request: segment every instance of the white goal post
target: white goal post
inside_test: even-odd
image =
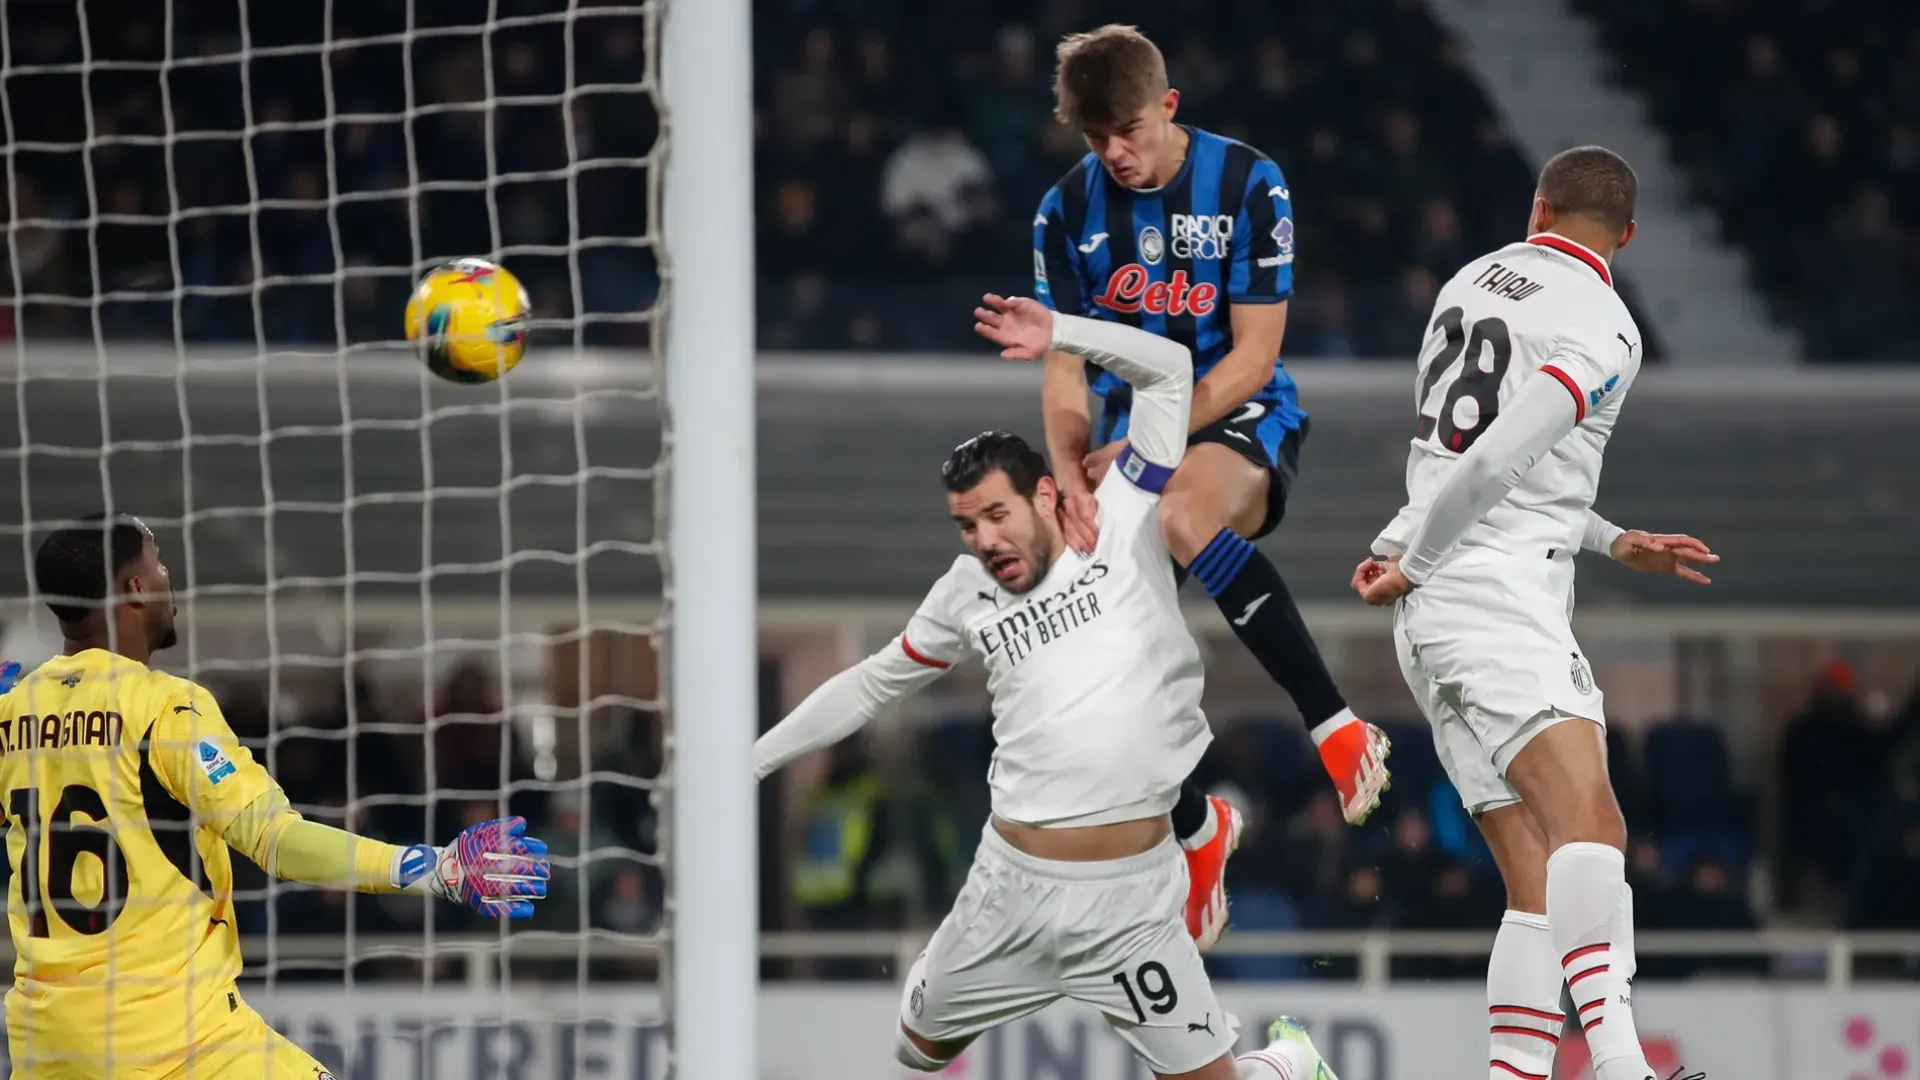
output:
[[[671,801],[666,867],[669,884],[669,1017],[673,1076],[683,1078],[757,1077],[756,1011],[758,909],[756,827],[758,800],[748,761],[757,726],[754,314],[750,0],[675,0],[667,5],[663,58],[667,159],[663,222],[668,311],[666,393],[669,490],[666,592],[670,625],[666,693],[672,736],[667,768]]]

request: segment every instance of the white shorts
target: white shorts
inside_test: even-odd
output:
[[[1221,1010],[1183,916],[1189,881],[1183,852],[1171,837],[1150,851],[1122,860],[1086,863],[1042,860],[1013,849],[989,822],[966,884],[903,988],[901,1024],[934,1044],[964,1041],[1067,997],[1095,1007],[1149,1068],[1164,1075],[1194,1071],[1231,1052],[1237,1039],[1236,1021]]]
[[[1458,555],[1396,606],[1394,633],[1396,652],[1407,684],[1432,727],[1438,758],[1469,811],[1476,814],[1522,801],[1505,777],[1510,763],[1539,732],[1563,719],[1584,718],[1604,726],[1603,696],[1571,630],[1574,570],[1572,555],[1533,558],[1475,551]]]

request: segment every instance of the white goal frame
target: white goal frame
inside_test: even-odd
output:
[[[667,306],[665,448],[669,489],[665,586],[669,628],[664,699],[671,727],[666,775],[670,797],[665,868],[668,882],[666,987],[672,1076],[683,1080],[757,1077],[757,790],[748,765],[757,727],[754,312],[754,211],[752,194],[751,11],[749,0],[663,0],[665,13],[661,55],[667,161],[663,199],[663,281]]]

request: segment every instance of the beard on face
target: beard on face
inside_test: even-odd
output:
[[[1024,542],[1005,541],[987,550],[976,551],[975,555],[998,584],[1012,593],[1023,594],[1037,586],[1047,575],[1053,559],[1052,537],[1041,519],[1036,518],[1036,528],[1032,537]]]
[[[157,652],[174,647],[179,641],[175,622],[177,615],[177,607],[171,606],[156,615],[154,623],[149,629],[148,635],[150,651]]]

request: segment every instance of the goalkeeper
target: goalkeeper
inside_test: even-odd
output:
[[[0,701],[0,765],[11,879],[7,912],[18,963],[6,1007],[12,1075],[19,1080],[72,1080],[223,1077],[327,1080],[326,1068],[274,1031],[237,993],[243,961],[234,921],[230,850],[237,850],[279,878],[374,893],[416,892],[462,903],[490,917],[525,918],[545,891],[550,868],[544,843],[524,837],[521,818],[490,821],[464,830],[448,847],[398,847],[305,820],[237,738],[206,689],[147,666],[151,653],[175,645],[175,600],[153,534],[135,517],[97,515],[51,534],[38,549],[34,569],[38,587],[62,625],[65,652],[23,677]]]

